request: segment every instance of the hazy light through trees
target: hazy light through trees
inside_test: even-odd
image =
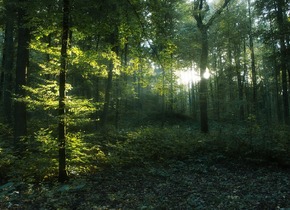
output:
[[[187,85],[191,83],[198,83],[201,79],[199,75],[195,70],[189,69],[182,69],[184,70],[180,70],[176,72],[176,74],[178,78],[178,84],[183,85]]]
[[[207,67],[206,70],[203,75],[203,76],[205,79],[209,79],[211,75],[209,70]]]
[[[187,85],[192,83],[196,84],[196,83],[200,82],[201,78],[198,72],[199,71],[197,71],[193,69],[183,69],[176,72],[176,76],[178,77],[178,84],[183,85]],[[207,67],[205,74],[204,72],[203,76],[205,79],[209,79],[211,75],[211,74],[208,68]]]

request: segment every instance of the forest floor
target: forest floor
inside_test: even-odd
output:
[[[82,210],[95,209],[259,209],[263,210],[278,209],[290,209],[290,169],[280,167],[276,165],[262,165],[250,164],[236,160],[231,160],[222,156],[212,155],[205,155],[197,158],[189,158],[185,160],[174,160],[161,163],[155,163],[127,168],[109,168],[92,175],[73,178],[66,184],[48,183],[34,184],[20,183],[16,184],[11,182],[1,187],[2,193],[5,189],[6,194],[0,203],[0,209],[78,209]]]

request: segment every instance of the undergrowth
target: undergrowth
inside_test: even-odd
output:
[[[203,134],[198,131],[187,126],[179,126],[175,125],[162,128],[152,126],[140,127],[133,130],[110,130],[103,133],[98,132],[91,134],[87,134],[83,132],[78,132],[68,135],[67,150],[68,170],[71,177],[87,174],[95,173],[106,168],[128,167],[143,166],[158,163],[162,164],[169,161],[203,157],[215,160],[222,159],[241,160],[254,163],[263,164],[276,164],[282,166],[290,166],[290,130],[288,126],[279,125],[270,127],[266,126],[247,124],[242,126],[232,125],[219,125],[213,126],[210,134]],[[0,148],[0,175],[3,182],[10,179],[33,182],[40,182],[46,180],[55,180],[57,173],[57,139],[53,136],[52,132],[46,129],[42,129],[24,141],[28,150],[20,157],[14,154],[12,147],[7,147],[7,141],[1,141]],[[2,130],[9,134],[8,128],[2,126]]]
[[[244,126],[231,126],[227,125],[226,127],[218,127],[208,134],[203,134],[195,130],[189,128],[174,126],[164,128],[148,127],[142,127],[134,131],[123,132],[121,140],[112,141],[107,144],[108,156],[108,162],[113,166],[145,165],[154,162],[165,162],[173,159],[177,160],[197,157],[202,156],[207,156],[215,159],[215,156],[232,159],[243,160],[254,163],[265,163],[278,164],[282,166],[290,165],[290,129],[286,126],[277,126],[272,128],[259,126],[253,127],[248,125]]]
[[[0,174],[1,178],[0,189],[0,209],[15,208],[26,209],[69,209],[68,206],[81,205],[80,209],[90,209],[100,203],[120,208],[117,204],[127,205],[136,207],[152,205],[159,208],[160,203],[166,207],[177,205],[181,198],[175,192],[177,188],[188,197],[181,205],[191,207],[221,204],[227,207],[240,206],[256,206],[248,203],[250,199],[241,199],[246,193],[251,193],[256,188],[244,189],[240,195],[234,195],[223,189],[223,185],[236,185],[235,180],[229,183],[232,178],[224,179],[224,173],[229,177],[233,177],[231,173],[243,174],[230,167],[246,167],[245,161],[256,164],[273,164],[277,166],[290,166],[290,147],[289,143],[290,131],[289,127],[285,126],[266,127],[257,125],[253,127],[249,125],[242,126],[228,125],[223,125],[212,126],[211,133],[205,134],[186,126],[168,126],[163,128],[150,126],[142,127],[132,130],[107,130],[106,132],[89,134],[82,132],[71,133],[68,137],[67,146],[68,169],[71,180],[64,184],[57,183],[57,141],[52,132],[45,129],[40,130],[31,137],[24,140],[28,149],[22,156],[16,155],[6,141],[0,141]],[[199,184],[204,187],[214,187],[208,183],[214,183],[221,185],[211,190],[222,190],[222,196],[217,196],[215,202],[210,197],[207,203],[200,203],[198,199],[207,199],[209,193],[196,191],[200,194],[191,194],[184,185],[193,188]],[[287,186],[284,191],[272,198],[273,205],[286,200]],[[88,197],[95,195],[87,202],[83,202],[82,193],[87,193]],[[166,197],[173,199],[171,203],[165,202],[159,192]],[[252,179],[251,170],[244,175]],[[137,191],[145,185],[147,190],[143,192]],[[100,185],[98,193],[91,193]],[[240,176],[240,181],[244,184],[244,176]],[[281,178],[279,189],[284,186]],[[264,184],[260,186],[258,181],[257,186],[264,189]],[[258,170],[258,176],[265,173]],[[172,197],[167,192],[172,189]],[[266,179],[270,179],[273,175],[268,175]],[[162,183],[155,186],[153,182]],[[127,185],[128,191],[123,192]],[[254,199],[262,200],[259,196]],[[277,176],[281,173],[273,172]],[[136,180],[131,187],[132,180]],[[155,191],[150,191],[153,187]],[[70,203],[73,199],[75,203]]]

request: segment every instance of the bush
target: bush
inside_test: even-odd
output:
[[[260,125],[256,123],[249,123],[245,125],[227,125],[218,129],[214,132],[211,133],[213,141],[211,143],[211,147],[231,157],[252,161],[259,162],[270,162],[282,164],[286,164],[290,165],[290,130],[289,126],[282,125],[270,126],[265,126]]]
[[[8,174],[12,169],[12,164],[15,158],[12,150],[9,146],[13,141],[13,137],[12,130],[8,125],[1,123],[0,124],[0,181],[0,185],[2,181],[4,183],[5,180],[8,179]]]
[[[115,166],[118,165],[142,165],[147,164],[151,162],[160,162],[172,159],[183,159],[188,157],[194,155],[194,153],[202,148],[204,144],[203,136],[200,134],[193,134],[191,130],[182,129],[177,126],[173,127],[160,128],[150,127],[143,127],[138,129],[134,131],[130,131],[126,133],[126,140],[109,143],[109,148],[108,149],[110,152],[108,158],[110,163]]]

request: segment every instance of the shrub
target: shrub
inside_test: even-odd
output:
[[[114,143],[109,143],[109,150],[110,152],[108,157],[111,164],[115,166],[118,165],[142,165],[147,164],[151,162],[157,162],[164,161],[172,159],[181,159],[186,158],[193,155],[196,151],[203,147],[204,142],[202,135],[198,134],[193,134],[190,130],[182,129],[177,126],[173,127],[160,128],[152,127],[143,127],[138,129],[134,131],[130,131],[126,133],[126,140],[122,141],[118,141]]]

